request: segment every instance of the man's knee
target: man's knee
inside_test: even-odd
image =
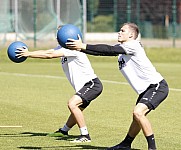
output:
[[[137,104],[133,111],[133,118],[138,121],[143,117],[144,117],[149,110],[147,106],[144,104]]]
[[[69,100],[67,106],[68,104],[68,108],[72,110],[72,108],[73,110],[76,106],[74,102]]]
[[[69,109],[73,110],[74,109],[78,107],[82,102],[82,100],[79,96],[75,95],[68,101],[68,105],[67,103]]]
[[[140,119],[143,115],[142,111],[141,111],[138,109],[134,109],[133,114],[133,118],[138,121],[140,120]]]

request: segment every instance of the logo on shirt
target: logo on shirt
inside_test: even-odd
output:
[[[119,66],[120,71],[122,68],[126,66],[126,63],[124,59],[123,58],[118,60]]]
[[[62,65],[63,64],[67,61],[67,57],[62,57],[61,60]]]

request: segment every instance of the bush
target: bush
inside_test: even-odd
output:
[[[113,15],[100,15],[96,17],[95,18],[93,22],[88,22],[87,25],[87,31],[90,32],[113,32],[114,30],[114,26]]]

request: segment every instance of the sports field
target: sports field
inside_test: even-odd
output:
[[[96,73],[102,81],[104,88],[103,92],[96,100],[92,102],[89,108],[84,112],[88,128],[92,139],[92,143],[74,144],[68,142],[79,135],[79,130],[76,125],[70,132],[71,137],[65,138],[46,137],[47,133],[52,132],[63,126],[69,114],[67,106],[67,100],[75,93],[65,76],[59,63],[59,59],[49,60],[32,59],[28,58],[25,62],[18,64],[12,63],[7,57],[5,48],[0,51],[0,110],[0,150],[30,149],[43,149],[47,150],[54,149],[63,149],[67,150],[80,149],[104,149],[109,146],[117,144],[125,137],[132,118],[132,112],[137,96],[118,70],[117,61],[117,57],[97,57],[89,56],[92,65]],[[166,79],[170,87],[170,92],[168,98],[154,111],[148,115],[153,127],[157,144],[158,150],[181,150],[181,113],[180,109],[181,103],[181,55],[181,49],[156,49],[148,49],[147,53],[156,68]],[[133,150],[147,150],[146,140],[141,131],[133,143]]]

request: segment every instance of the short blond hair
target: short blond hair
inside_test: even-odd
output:
[[[139,34],[139,30],[138,26],[134,23],[133,23],[127,22],[129,23],[124,23],[123,26],[127,25],[134,33],[134,39],[137,39]]]

